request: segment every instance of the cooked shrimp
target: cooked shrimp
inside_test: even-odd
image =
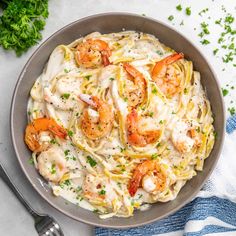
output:
[[[49,181],[57,183],[62,179],[63,175],[67,172],[65,156],[63,152],[60,148],[56,146],[52,146],[51,148],[45,151],[41,152],[39,156],[37,158],[38,164],[38,168],[39,172],[43,177]]]
[[[81,128],[86,137],[93,140],[97,139],[102,138],[108,134],[111,130],[112,126],[113,112],[112,114],[111,108],[109,104],[94,96],[91,96],[86,94],[82,94],[78,96],[80,97],[79,98],[90,106],[98,110],[96,111],[90,108],[85,109],[81,118]]]
[[[106,206],[108,207],[112,207],[112,201],[117,198],[117,195],[115,191],[108,180],[103,178],[98,177],[100,176],[95,176],[91,174],[87,174],[83,182],[82,188],[83,190],[84,197],[85,197],[92,202],[96,204],[97,203],[98,204],[101,202],[106,202]]]
[[[180,80],[179,75],[174,68],[170,65],[178,60],[183,58],[185,56],[181,53],[175,53],[157,62],[154,67],[152,71],[152,78],[156,83],[160,89],[165,95],[170,96],[171,96],[179,92],[180,88]]]
[[[159,191],[163,191],[165,189],[167,182],[166,173],[159,163],[155,160],[147,160],[137,165],[133,173],[132,179],[131,179],[129,183],[128,190],[131,196],[134,196],[136,192],[141,184],[143,188],[146,192],[150,193],[154,193],[154,194]]]
[[[160,136],[160,130],[141,131],[139,128],[139,119],[137,111],[134,108],[127,116],[127,127],[128,137],[128,141],[131,145],[143,147],[147,145],[148,144],[156,142]]]
[[[143,102],[145,98],[146,84],[145,78],[144,77],[142,73],[138,71],[135,67],[127,63],[124,63],[123,66],[126,71],[130,76],[132,81],[133,81],[133,86],[131,86],[127,87],[126,91],[127,95],[128,103],[130,106],[135,107],[139,104]]]
[[[33,122],[27,125],[25,132],[25,142],[31,151],[35,151],[38,152],[42,151],[46,149],[45,145],[40,144],[39,140],[40,134],[41,132],[45,131],[49,131],[52,135],[57,136],[60,138],[65,139],[67,135],[67,133],[65,129],[57,124],[55,120],[51,118],[40,118],[33,120]]]
[[[183,153],[190,152],[194,146],[197,147],[201,144],[201,140],[200,133],[199,133],[196,131],[197,127],[192,124],[188,120],[187,122],[181,121],[179,121],[173,130],[172,135],[172,141],[175,147],[179,152]]]
[[[98,66],[102,64],[106,66],[110,64],[109,58],[111,55],[111,51],[108,45],[105,41],[98,39],[87,39],[86,41],[82,43],[77,46],[77,50],[75,54],[75,59],[78,65],[82,65],[87,68],[94,67]]]

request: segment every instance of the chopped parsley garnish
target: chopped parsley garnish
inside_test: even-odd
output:
[[[235,115],[236,114],[236,110],[235,107],[230,107],[232,108],[228,108],[228,112],[229,111],[231,116]]]
[[[154,113],[155,112],[149,112],[149,116],[152,117],[153,117]]]
[[[161,121],[160,119],[159,124],[163,124],[164,123],[162,119]]]
[[[127,96],[126,98],[125,96],[124,101],[127,102],[128,100]]]
[[[56,172],[56,166],[54,162],[51,167],[50,173],[53,174],[57,173]]]
[[[117,182],[118,187],[121,189],[121,183],[119,182]]]
[[[28,115],[31,115],[32,114],[31,111],[28,111]]]
[[[70,95],[69,93],[65,93],[61,95],[61,98],[63,99],[67,99],[71,96]]]
[[[99,195],[105,195],[106,193],[106,192],[103,188],[99,193]]]
[[[226,89],[223,89],[222,87],[222,92],[223,96],[225,96],[230,92]]]
[[[157,153],[153,154],[152,153],[151,158],[152,160],[157,159],[158,155]]]
[[[207,24],[204,22],[202,22],[201,25],[201,27],[203,31],[203,33],[208,35],[209,33],[210,35],[210,31],[208,29],[208,24]]]
[[[202,10],[198,13],[201,17],[202,15],[202,14],[207,12],[207,11],[210,9],[206,8]]]
[[[87,79],[89,81],[92,75],[83,76],[86,78],[84,79]]]
[[[93,167],[97,165],[97,163],[91,156],[87,156],[87,163],[89,163],[91,167]]]
[[[29,164],[33,165],[34,164],[34,160],[32,156],[28,161]]]
[[[217,48],[213,50],[213,54],[216,55],[219,50],[218,48]]]
[[[70,150],[68,149],[64,151],[65,156],[67,156],[70,152]]]
[[[69,70],[65,68],[64,71],[65,73],[69,73]]]
[[[226,56],[222,58],[223,62],[227,63],[231,61],[233,61],[234,57],[234,53],[233,52],[229,52],[229,53],[225,55]]]
[[[110,78],[108,79],[112,81],[115,80],[115,78],[111,78],[113,77]]]
[[[70,130],[67,132],[69,137],[72,137],[73,135],[73,131]]]
[[[234,50],[235,48],[235,47],[234,43],[231,43],[228,47],[228,49]]]
[[[71,185],[71,183],[69,179],[66,180],[62,183],[67,186]]]
[[[216,139],[218,135],[216,131],[214,131],[213,134],[215,138]]]
[[[188,92],[187,88],[184,88],[184,94],[187,94]]]
[[[225,19],[225,23],[229,23],[230,24],[234,22],[234,17],[230,14],[228,14]]]
[[[180,4],[176,6],[176,9],[179,11],[183,10],[182,9],[182,8],[181,4]]]
[[[156,53],[161,56],[163,55],[163,52],[159,50],[156,50]]]
[[[121,147],[120,146],[120,151],[123,153],[126,149]]]
[[[188,6],[185,10],[186,15],[190,16],[191,14],[191,8],[189,7]]]
[[[156,95],[157,93],[157,89],[155,87],[152,89],[152,93]]]
[[[169,21],[172,21],[174,18],[173,14],[172,16],[171,14],[168,18]]]
[[[209,42],[207,39],[203,39],[205,40],[199,41],[204,45],[210,44],[210,40]]]

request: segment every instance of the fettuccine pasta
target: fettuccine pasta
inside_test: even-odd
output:
[[[157,202],[165,202],[174,200],[185,183],[203,169],[204,161],[209,155],[213,147],[215,139],[212,114],[210,104],[202,87],[199,72],[193,70],[192,62],[185,59],[183,53],[178,53],[159,42],[153,35],[131,31],[124,31],[118,33],[102,34],[95,32],[77,40],[68,45],[60,45],[54,49],[44,70],[35,82],[31,90],[28,106],[28,113],[29,123],[26,128],[25,135],[25,141],[32,153],[35,166],[39,173],[50,183],[54,195],[62,197],[78,206],[98,213],[101,218],[106,218],[114,216],[123,217],[129,217],[133,215],[135,209],[147,209],[150,204]]]

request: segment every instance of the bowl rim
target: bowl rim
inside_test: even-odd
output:
[[[21,82],[24,76],[26,69],[31,62],[35,56],[48,41],[59,34],[67,28],[73,25],[90,19],[107,16],[126,16],[144,18],[155,23],[161,24],[161,25],[174,31],[182,37],[194,48],[195,48],[202,58],[204,58],[207,63],[207,65],[215,80],[218,92],[220,96],[220,100],[222,107],[223,111],[222,118],[222,126],[225,127],[225,107],[223,97],[221,91],[219,80],[208,59],[204,56],[199,47],[192,42],[182,33],[173,27],[162,21],[156,19],[152,17],[143,16],[135,13],[125,12],[118,12],[109,12],[94,14],[81,18],[70,23],[64,26],[52,34],[41,43],[35,50],[29,58],[18,76],[16,84],[13,93],[11,101],[10,114],[10,128],[11,138],[15,153],[21,168],[30,183],[33,187],[43,199],[55,209],[67,216],[75,220],[92,226],[96,226],[100,227],[118,229],[126,229],[131,227],[135,227],[142,226],[149,224],[167,217],[172,214],[173,214],[190,202],[197,194],[209,178],[215,168],[220,156],[225,138],[225,132],[222,132],[221,141],[220,139],[219,149],[215,156],[215,160],[208,173],[206,173],[205,177],[201,184],[192,192],[188,198],[172,210],[164,214],[160,217],[157,217],[149,220],[145,220],[141,223],[133,223],[129,225],[121,225],[115,226],[104,223],[95,223],[85,220],[81,217],[76,217],[64,210],[57,206],[54,202],[50,200],[45,196],[40,191],[34,184],[30,176],[27,172],[22,162],[21,162],[19,153],[18,153],[16,141],[14,134],[13,120],[15,104],[16,97],[16,93]]]

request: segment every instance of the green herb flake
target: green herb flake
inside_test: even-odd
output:
[[[206,8],[202,10],[198,13],[201,17],[202,15],[202,14],[207,12],[207,11],[210,9]]]
[[[152,89],[152,93],[156,95],[157,95],[157,89],[155,87]]]
[[[64,181],[63,184],[67,186],[70,186],[71,184],[70,180],[68,179]]]
[[[234,50],[235,48],[235,47],[234,43],[231,43],[228,47],[228,49]]]
[[[156,50],[156,53],[161,56],[163,55],[163,52],[159,50]]]
[[[61,98],[63,99],[67,99],[71,96],[70,95],[69,93],[65,93],[61,95]]]
[[[69,73],[69,70],[65,68],[64,71],[65,73]]]
[[[222,87],[222,93],[224,97],[230,92],[226,89],[223,89]]]
[[[83,77],[85,77],[86,80],[87,78],[88,82],[92,76],[93,75],[88,75]]]
[[[227,23],[232,24],[234,21],[234,17],[230,14],[229,14],[225,17],[225,21],[224,19],[225,23]]]
[[[158,154],[156,153],[151,155],[151,159],[153,160],[158,158]]]
[[[56,172],[56,166],[54,162],[51,167],[50,173],[53,174],[57,173]]]
[[[29,164],[33,165],[34,164],[34,160],[32,156],[28,161]]]
[[[173,21],[174,17],[173,15],[170,15],[168,18],[169,21]]]
[[[70,152],[70,150],[68,149],[64,151],[65,156],[68,156]]]
[[[176,6],[176,9],[179,11],[183,10],[182,9],[182,8],[181,4],[180,4]]]
[[[219,50],[218,48],[217,48],[213,50],[213,54],[216,55]]]
[[[235,115],[236,114],[236,110],[235,107],[230,107],[232,108],[228,108],[228,112],[229,111],[231,116]]]
[[[184,88],[184,94],[187,94],[188,92],[187,88]]]
[[[67,131],[69,137],[73,137],[73,133],[74,135],[73,131],[69,130],[68,129],[68,133]]]
[[[103,188],[99,193],[99,195],[105,195],[106,193],[106,192]]]
[[[108,79],[111,81],[115,80],[115,78],[112,78],[112,77]]]
[[[149,112],[149,116],[152,117],[153,117],[154,113],[155,112]]]
[[[190,16],[191,14],[191,8],[189,7],[188,6],[185,10],[186,15]]]
[[[28,111],[27,115],[28,114],[30,116],[32,114],[31,111]]]
[[[97,163],[91,156],[87,156],[87,163],[89,163],[91,167],[95,167],[97,164]]]
[[[215,131],[214,130],[213,134],[215,138],[216,140],[218,136],[218,133]]]
[[[205,39],[201,41],[200,40],[201,44],[205,45],[210,44],[210,43],[211,42],[206,39]]]

